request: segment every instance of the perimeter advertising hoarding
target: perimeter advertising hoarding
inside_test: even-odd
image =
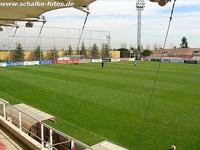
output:
[[[184,60],[178,59],[171,59],[170,62],[175,63],[184,63]]]
[[[129,61],[129,58],[120,58],[120,61]]]
[[[54,63],[53,60],[43,60],[39,61],[39,64],[53,64]]]
[[[170,59],[162,59],[161,62],[170,62]]]
[[[102,62],[111,62],[111,59],[107,58],[109,59],[102,59]]]
[[[80,63],[90,63],[92,61],[89,59],[80,59]]]
[[[24,66],[24,62],[7,62],[6,65],[9,66]]]
[[[92,61],[93,63],[102,62],[102,59],[92,59]]]
[[[8,65],[5,63],[0,63],[0,67],[6,67]]]
[[[184,63],[184,59],[183,58],[175,57],[163,57],[161,61],[164,62],[178,63]]]
[[[197,60],[184,60],[184,63],[189,64],[197,64]]]
[[[129,58],[129,61],[135,61],[137,59],[133,58]]]
[[[80,63],[79,59],[71,59],[69,60],[59,60],[53,62],[56,64],[76,64]]]
[[[25,61],[24,64],[26,66],[39,65],[41,63],[38,61]]]
[[[112,58],[111,61],[114,62],[120,62],[120,58]]]

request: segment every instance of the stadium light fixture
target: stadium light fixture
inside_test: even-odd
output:
[[[25,27],[32,28],[33,26],[33,22],[42,22],[44,24],[47,22],[45,16],[41,16],[37,18],[28,18],[20,20],[22,21],[28,21],[25,25],[27,26]]]
[[[157,2],[160,6],[164,6],[169,2],[171,2],[171,0],[149,0],[152,2]]]
[[[33,22],[32,21],[28,21],[25,25],[27,26],[25,27],[32,28],[33,26]]]

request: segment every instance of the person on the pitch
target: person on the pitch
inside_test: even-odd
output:
[[[102,60],[101,66],[102,64],[102,70],[104,67],[104,62]]]
[[[176,146],[175,145],[171,145],[169,150],[176,150]]]
[[[137,61],[135,61],[137,60],[133,61],[134,66],[137,66]]]

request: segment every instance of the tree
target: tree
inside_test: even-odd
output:
[[[110,52],[109,47],[107,43],[102,43],[102,51],[101,55],[102,53],[102,58],[109,58],[110,56],[109,52],[109,50]]]
[[[82,42],[80,53],[80,55],[82,55],[86,56],[87,54],[86,55],[86,50],[84,42]]]
[[[121,48],[116,51],[120,51],[120,57],[123,58],[129,58],[130,56],[130,51],[127,49],[125,48]]]
[[[68,55],[72,55],[73,52],[71,44],[69,44],[68,51]]]
[[[141,53],[143,57],[147,57],[151,55],[153,52],[150,50],[145,50]]]
[[[62,57],[66,57],[67,55],[67,50],[62,49]]]
[[[37,48],[33,51],[33,56],[34,60],[39,60],[43,59],[43,51],[42,51],[40,46],[38,44]]]
[[[95,44],[94,43],[91,51],[91,54],[92,58],[97,59],[99,55],[99,51],[96,43]]]
[[[59,56],[58,57],[58,52],[56,48],[55,47],[49,51],[48,50],[45,58],[47,60],[57,60]]]
[[[54,55],[53,57],[54,53],[53,50],[49,50],[51,51],[47,51],[45,58],[47,60],[53,60],[54,59]]]
[[[59,58],[58,51],[55,46],[53,49],[53,60],[57,60]]]
[[[86,51],[87,54],[85,58],[87,59],[91,59],[92,56],[91,55],[92,48],[90,46]]]
[[[16,43],[16,49],[13,53],[13,61],[24,61],[24,51],[21,43]]]
[[[183,37],[181,41],[183,43],[180,44],[181,48],[189,48],[188,45],[187,38],[185,37]]]

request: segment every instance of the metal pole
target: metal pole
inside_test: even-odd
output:
[[[54,48],[54,63],[55,61],[55,46]]]
[[[79,62],[80,60],[80,49],[78,44],[78,48],[77,51],[78,49],[78,53],[79,57],[78,55],[79,58]],[[81,30],[79,30],[79,37],[81,33]]]
[[[110,43],[111,39],[110,31],[108,35],[106,35],[107,41],[109,52],[109,57],[112,58],[113,51],[112,49],[111,53],[110,55],[111,46],[111,41]]]
[[[9,46],[9,35],[10,33],[8,29],[7,31],[7,35],[8,35],[7,39],[7,43],[9,54],[8,53],[9,57],[9,61],[11,61],[11,54]]]
[[[53,137],[52,133],[53,135],[53,131],[54,130],[50,129],[50,136],[49,134],[50,142],[50,150],[53,150]]]
[[[40,47],[40,52],[39,61],[41,61],[41,49]]]
[[[69,44],[69,30],[67,28],[67,49],[66,47],[67,52],[67,56],[68,58],[68,54]]]
[[[144,0],[138,0],[136,4],[136,8],[138,12],[137,21],[138,22],[137,27],[137,43],[138,57],[140,60],[141,46],[141,26],[142,12],[143,8],[144,10],[145,4]]]
[[[140,52],[141,44],[141,9],[138,9],[138,19],[137,32],[137,46],[138,52]]]
[[[92,56],[91,52],[92,46],[91,40],[92,36],[92,31],[90,29],[90,62],[92,60]]]
[[[42,149],[44,146],[44,127],[42,123],[41,124],[41,143]]]
[[[55,27],[53,28],[54,36],[54,41],[53,46],[54,44],[53,48],[54,52],[54,59],[53,57],[55,63]]]
[[[101,37],[102,39],[102,34],[100,30],[100,59],[102,59],[102,40]]]

